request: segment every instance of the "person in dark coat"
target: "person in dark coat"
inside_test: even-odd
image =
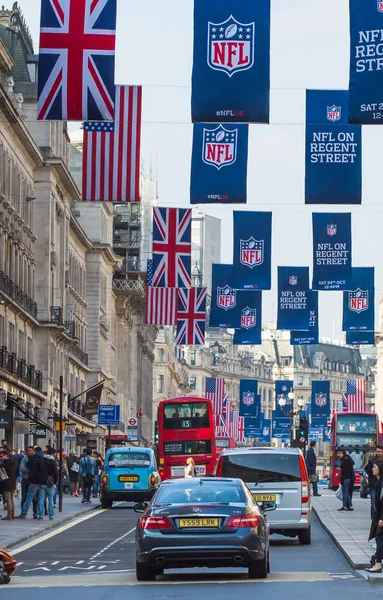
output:
[[[311,482],[313,490],[313,495],[318,497],[322,495],[318,493],[318,486],[317,481],[314,481],[317,477],[316,473],[317,461],[315,450],[316,443],[315,440],[312,440],[306,454],[306,462],[307,470],[309,477],[309,481]]]
[[[369,460],[367,464],[365,465],[364,470],[368,476],[368,484],[371,502],[371,520],[374,514],[375,500],[375,493],[376,479],[372,472],[373,466],[375,462],[383,460],[383,445],[377,445],[375,452],[375,457]]]
[[[0,459],[2,462],[2,468],[6,471],[8,478],[0,483],[0,493],[4,496],[4,500],[7,506],[7,516],[2,518],[2,520],[11,520],[15,519],[15,514],[14,493],[16,489],[16,480],[18,476],[18,465],[16,460],[9,452],[3,448],[0,451]]]
[[[374,556],[375,565],[365,571],[382,573],[383,547],[383,500],[382,495],[383,473],[383,461],[377,461],[373,464],[372,473],[376,479],[375,488],[375,498],[374,511],[372,519],[369,537],[369,540],[375,538],[376,544],[376,552]]]
[[[347,455],[346,451],[342,449],[337,449],[337,456],[340,460],[341,480],[343,500],[343,507],[337,510],[342,511],[353,511],[351,491],[353,487],[355,479],[354,468],[354,462],[351,457]]]

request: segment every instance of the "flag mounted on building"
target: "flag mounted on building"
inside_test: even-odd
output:
[[[146,298],[146,323],[152,325],[164,325],[175,326],[177,322],[176,314],[177,310],[177,288],[168,288],[152,287],[153,268],[153,260],[148,258],[147,265],[147,275]]]
[[[346,392],[343,396],[344,408],[344,412],[366,412],[366,379],[352,379],[347,381]]]
[[[41,7],[40,41],[38,83],[38,120],[63,120],[74,121],[93,120],[98,121],[114,119],[115,40],[116,34],[116,0],[42,0]]]
[[[99,405],[101,401],[101,397],[104,384],[104,380],[95,386],[87,390],[85,397],[85,413],[89,415],[92,414],[97,414]]]
[[[140,157],[141,135],[142,86],[116,86],[115,104],[116,108],[114,122],[84,122],[82,200],[99,201],[126,202],[138,202],[140,198]]]
[[[192,210],[176,208],[155,207],[153,211],[153,279],[152,283],[154,287],[186,288],[191,286],[191,224]]]
[[[200,345],[204,344],[205,338],[206,304],[206,300],[207,292],[206,288],[183,288],[178,290],[177,295],[177,322],[176,345]]]
[[[223,409],[225,396],[224,387],[225,385],[224,378],[206,377],[205,382],[205,397],[211,401],[213,406],[213,410],[215,418],[215,422],[216,426],[223,425],[222,421],[223,413]]]

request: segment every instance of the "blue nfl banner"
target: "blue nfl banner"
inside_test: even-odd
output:
[[[238,301],[240,292],[235,289],[233,283],[233,265],[221,264],[213,264],[212,269],[212,293],[209,325],[212,327],[224,327],[233,328],[238,327],[241,319],[241,313],[240,306]]]
[[[360,204],[362,199],[362,137],[361,126],[348,124],[348,91],[306,90],[306,155],[305,204]]]
[[[290,441],[290,419],[287,417],[276,417],[273,410],[272,417],[272,438],[282,439],[284,441]]]
[[[240,322],[236,324],[233,345],[260,345],[262,342],[261,338],[262,322],[262,293],[254,291],[238,291],[237,295],[239,310]]]
[[[313,229],[313,273],[312,290],[352,290],[352,276],[351,213],[313,213],[312,217]]]
[[[375,336],[374,331],[348,331],[346,334],[346,344],[353,346],[366,345],[375,345]]]
[[[248,150],[248,125],[220,125],[222,124],[194,124],[193,135],[193,142],[191,172],[190,204],[223,203],[227,204],[234,203],[246,203],[247,197],[247,172]]]
[[[234,247],[233,251],[234,281],[237,289],[250,289],[267,290],[271,289],[271,249],[272,227],[272,212],[260,212],[234,211],[233,219],[234,225]]]
[[[375,294],[374,289],[374,267],[358,267],[352,269],[352,290],[343,293],[343,331],[358,331],[362,330],[374,332],[374,318],[375,314],[374,299]]]
[[[326,422],[324,424],[325,426],[330,417],[331,410],[330,409],[330,381],[324,380],[312,380],[311,410],[311,422],[313,425],[317,423],[317,418]]]
[[[309,283],[309,267],[278,267],[278,306],[277,329],[282,330],[309,330],[310,314],[308,301]]]
[[[383,61],[383,2],[379,0],[350,0],[350,59],[349,98],[349,122],[357,124],[373,124],[378,125],[383,123],[383,81],[382,77]]]
[[[229,0],[194,0],[194,46],[192,88],[192,122],[232,122],[269,123],[270,65],[270,0],[243,0],[236,2]]]
[[[238,346],[247,345],[262,345],[262,334],[261,330],[256,328],[247,330],[243,328],[239,329],[235,329],[233,341],[233,345],[240,345]]]
[[[293,391],[294,384],[293,380],[275,380],[275,410],[274,412],[275,418],[286,418],[286,412],[290,412],[290,400],[288,394]],[[283,411],[280,406],[279,401],[282,396],[286,400],[286,404]]]
[[[259,416],[261,412],[260,400],[260,396],[258,394],[258,380],[249,380],[240,380],[240,401],[239,412],[240,416],[247,417],[251,417],[255,418]]]
[[[318,292],[314,291],[308,291],[308,301],[310,316],[309,325],[309,329],[307,332],[303,331],[291,331],[290,336],[290,345],[310,345],[319,343],[319,336],[318,313]]]

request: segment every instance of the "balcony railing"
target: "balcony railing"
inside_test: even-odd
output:
[[[24,308],[35,318],[37,318],[37,304],[18,286],[7,276],[0,270],[0,290],[2,291]]]
[[[117,291],[128,292],[136,292],[145,293],[145,284],[143,280],[139,278],[137,279],[113,279],[112,288]]]
[[[80,347],[76,346],[70,350],[71,354],[72,354],[79,360],[83,363],[83,364],[88,365],[88,354],[81,349]]]
[[[63,325],[62,312],[62,311],[61,307],[54,306],[50,306],[50,322],[59,325]]]
[[[7,347],[3,346],[0,346],[0,367],[28,385],[40,391],[43,389],[43,373],[40,371],[35,371],[35,365],[27,365],[27,364],[25,359],[18,359],[16,353],[8,352]]]

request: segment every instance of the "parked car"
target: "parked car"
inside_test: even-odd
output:
[[[276,503],[276,508],[269,520],[270,532],[292,537],[298,536],[300,544],[307,545],[311,543],[311,516],[310,489],[305,461],[301,450],[296,448],[277,448],[265,447],[245,448],[224,450],[217,461],[216,476],[239,478],[245,482],[257,502],[271,501]]]
[[[269,547],[269,530],[264,511],[275,509],[275,503],[258,504],[242,481],[238,479],[218,478],[205,477],[169,480],[164,481],[150,504],[137,504],[134,511],[143,513],[138,521],[136,531],[136,576],[138,581],[152,581],[166,569],[192,567],[247,567],[251,578],[266,578],[270,570]]]
[[[148,448],[132,447],[118,447],[107,450],[104,467],[101,477],[101,481],[100,500],[102,508],[111,508],[114,501],[128,501],[137,502],[143,500],[150,500],[159,486],[161,482],[157,467],[155,455],[153,450]]]

